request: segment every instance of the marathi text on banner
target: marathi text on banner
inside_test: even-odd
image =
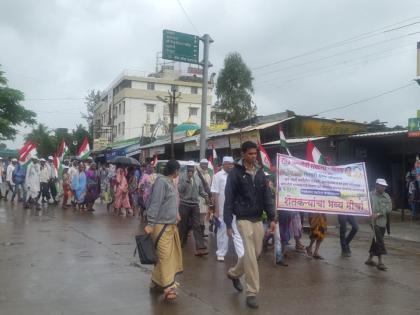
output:
[[[310,212],[353,215],[362,216],[371,216],[371,210],[365,165],[364,163],[358,163],[341,166],[330,166],[317,164],[286,155],[277,154],[277,184],[276,201],[278,210]]]

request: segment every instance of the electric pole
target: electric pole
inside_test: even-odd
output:
[[[163,98],[159,96],[157,96],[158,99],[168,105],[170,113],[170,128],[171,152],[171,159],[175,159],[174,146],[174,124],[175,108],[177,104],[177,100],[180,98],[181,94],[182,93],[178,92],[178,88],[176,85],[172,85],[170,92],[168,89],[168,97]]]
[[[208,68],[212,66],[209,61],[209,46],[213,41],[208,34],[206,34],[199,39],[204,43],[203,61],[201,64],[203,67],[203,76],[202,95],[201,118],[200,143],[200,160],[205,158],[207,146],[206,142],[207,124],[207,103],[208,81]]]

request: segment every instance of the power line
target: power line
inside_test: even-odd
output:
[[[75,98],[67,97],[64,97],[60,98],[27,98],[24,100],[29,101],[70,101],[79,100],[83,100],[86,98]]]
[[[279,69],[278,69],[264,73],[261,73],[266,75],[279,72],[285,70],[306,65],[320,61],[321,61],[333,58],[339,56],[343,55],[367,48],[383,44],[389,42],[412,36],[420,33],[420,31],[418,31],[389,39],[372,43],[370,44],[358,47],[348,50],[333,54],[305,62],[295,65],[293,65]]]
[[[411,20],[420,18],[420,15],[412,18],[395,23],[372,31],[363,33],[349,38],[344,40],[335,42],[321,47],[316,49],[312,50],[290,57],[286,58],[270,63],[262,65],[257,67],[251,68],[251,70],[257,70],[289,61],[325,50],[341,46],[348,43],[364,39],[375,36],[382,33],[385,33],[411,26],[416,24],[420,24],[420,21],[413,22],[394,29],[387,30],[385,29]]]
[[[326,113],[350,107],[358,104],[367,102],[377,98],[379,98],[385,95],[393,93],[406,88],[410,86],[415,82],[411,81],[410,83],[396,88],[391,90],[386,91],[371,97],[370,97],[354,102],[348,104],[335,107],[319,112],[310,116],[317,116]]]
[[[412,49],[402,51],[397,53],[391,54],[385,54],[384,56],[383,53],[401,49],[399,48],[411,47],[411,44],[400,47],[388,50],[382,52],[378,52],[360,57],[355,58],[353,59],[345,60],[339,64],[335,64],[328,66],[319,67],[313,70],[313,71],[301,73],[294,76],[284,77],[278,77],[262,81],[257,81],[256,86],[274,81],[279,79],[283,79],[281,85],[289,82],[308,77],[333,71],[335,71],[337,67],[339,68],[357,65],[357,64],[361,64],[379,60],[400,54],[405,53],[412,51]],[[368,59],[363,59],[370,57],[377,56],[383,54],[382,58]],[[279,87],[277,84],[273,86]],[[311,73],[313,75],[307,75]],[[328,71],[321,71],[326,70]]]
[[[188,21],[191,25],[195,31],[197,35],[200,34],[200,33],[197,28],[192,21],[187,12],[183,6],[180,0],[177,0],[177,2],[179,5],[184,14]]]

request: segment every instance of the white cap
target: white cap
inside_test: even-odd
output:
[[[92,160],[94,159],[90,156],[86,158],[88,159],[86,160]]]
[[[271,175],[267,172],[264,172],[265,176],[269,176]]]
[[[4,158],[0,157],[0,161],[1,160]]]
[[[16,158],[12,158],[11,162],[12,161],[13,162],[17,162],[17,159]]]
[[[195,162],[193,161],[188,161],[187,164],[187,166],[195,166]]]
[[[223,159],[223,164],[226,163],[233,163],[234,161],[232,156],[224,156]]]
[[[43,158],[42,157],[39,161],[43,162],[47,161]]]
[[[387,187],[388,185],[385,179],[379,178],[376,180],[376,184]]]
[[[200,162],[200,164],[207,164],[210,162],[208,160],[204,158],[204,160],[203,158]]]
[[[48,160],[53,160],[53,158],[54,157],[50,156],[49,155]]]

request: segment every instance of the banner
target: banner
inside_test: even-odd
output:
[[[364,163],[358,163],[341,166],[330,166],[318,164],[286,155],[281,154],[277,154],[277,180],[276,203],[278,210],[294,211],[351,215],[360,216],[370,216],[372,212],[370,203],[368,186],[365,165]]]

